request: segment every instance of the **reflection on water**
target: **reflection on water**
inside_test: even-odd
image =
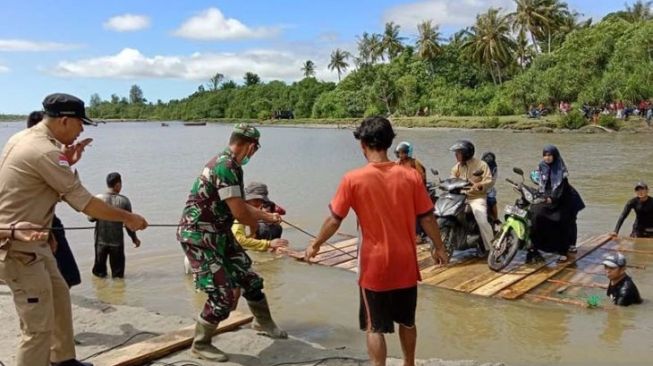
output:
[[[509,364],[624,364],[648,364],[653,332],[652,305],[650,300],[639,306],[606,311],[540,303],[512,302],[477,297],[421,286],[417,314],[419,333],[418,356],[422,358],[473,359],[484,361],[503,361]],[[633,183],[640,179],[653,181],[653,151],[650,147],[650,135],[622,134],[585,135],[581,134],[534,134],[503,131],[419,130],[398,130],[398,139],[414,142],[416,156],[427,166],[446,172],[455,162],[448,148],[456,139],[469,138],[475,142],[478,154],[492,149],[497,155],[500,172],[498,190],[500,207],[515,200],[516,194],[501,180],[513,177],[512,166],[518,166],[527,171],[536,167],[544,144],[553,143],[559,147],[570,170],[570,181],[580,191],[588,206],[579,216],[579,231],[581,236],[611,231],[626,200],[632,196]],[[209,157],[223,148],[229,134],[229,126],[215,125],[187,128],[173,122],[169,128],[160,128],[158,123],[106,124],[85,130],[85,135],[95,139],[78,167],[83,182],[94,194],[104,191],[105,175],[112,170],[123,175],[123,192],[131,199],[135,211],[144,214],[151,223],[176,223],[193,180]],[[262,128],[262,148],[245,169],[246,181],[258,180],[268,184],[273,199],[288,210],[288,221],[315,233],[328,211],[327,204],[344,172],[363,163],[362,153],[349,130],[286,128]],[[306,265],[289,259],[272,260],[269,254],[252,253],[256,270],[262,274],[275,317],[292,334],[331,348],[344,346],[359,351],[364,350],[364,337],[357,328],[358,298],[355,275],[347,271]],[[122,303],[185,316],[195,316],[204,302],[204,296],[194,292],[192,281],[183,274],[182,252],[175,240],[174,228],[151,228],[139,235],[143,243],[141,248],[127,247],[126,279],[122,281],[93,279],[89,272],[93,262],[93,236],[91,231],[68,231],[67,235],[83,273],[83,284],[73,289],[74,294],[98,298],[112,304]],[[653,299],[653,274],[645,268],[631,268],[630,272],[645,299]],[[66,226],[87,226],[85,218],[62,204],[56,210]],[[286,234],[294,248],[303,249],[310,238],[288,228]],[[24,125],[0,123],[0,141],[4,141]],[[568,296],[584,297],[594,294],[604,297],[603,289],[570,289]],[[651,255],[628,253],[630,263],[650,263]],[[350,214],[341,231],[355,234],[355,221]],[[388,341],[391,355],[402,354],[395,337]],[[623,232],[629,232],[632,216],[624,226]],[[645,244],[636,243],[636,248],[653,250]],[[599,275],[594,281],[607,281]]]

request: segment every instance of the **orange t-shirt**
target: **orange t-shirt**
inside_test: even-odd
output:
[[[359,222],[362,238],[359,244],[359,285],[363,288],[375,291],[385,291],[413,287],[421,280],[416,255],[415,233],[416,217],[432,213],[433,205],[424,186],[421,176],[416,170],[398,165],[393,162],[384,163],[370,163],[363,167],[349,172],[344,176],[330,205],[332,215],[340,219],[345,219],[351,207],[355,212]]]

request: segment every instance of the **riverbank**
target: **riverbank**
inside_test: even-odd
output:
[[[632,117],[627,121],[620,121],[619,132],[594,125],[588,125],[574,130],[559,128],[560,115],[550,115],[535,119],[522,115],[507,116],[484,117],[478,116],[431,116],[409,117],[394,117],[390,119],[396,128],[463,129],[509,130],[518,131],[526,131],[542,133],[562,133],[569,132],[590,133],[611,132],[634,133],[653,133],[653,128],[647,127],[644,118]],[[225,118],[223,119],[198,119],[191,122],[201,122],[231,124],[238,123],[248,123],[264,126],[295,127],[308,128],[354,128],[363,118],[343,118],[323,119],[307,118],[266,120]],[[160,120],[147,120],[105,119],[106,122],[142,122],[146,121],[161,122]]]
[[[610,132],[633,133],[653,133],[653,128],[648,127],[644,119],[639,117],[632,117],[627,121],[619,121],[620,127],[618,131],[603,128],[596,125],[587,125],[578,129],[571,130],[559,127],[560,115],[550,115],[535,119],[522,115],[485,117],[479,116],[430,116],[408,117],[394,117],[390,119],[394,126],[401,129],[414,129],[419,128],[440,129],[506,130],[543,133],[595,133]],[[363,118],[335,118],[327,119],[305,118],[269,120],[229,118],[221,118],[217,119],[196,119],[182,122],[201,122],[227,124],[242,123],[248,123],[263,126],[293,127],[306,128],[352,128],[358,125]],[[98,122],[118,123],[137,122],[171,122],[166,120],[154,119],[103,119],[97,118]],[[14,122],[24,120],[20,119],[7,120],[3,122]]]
[[[100,301],[77,296],[73,296],[73,310],[76,340],[80,343],[77,347],[78,358],[82,359],[122,343],[133,337],[129,344],[144,340],[156,334],[164,334],[194,323],[192,319],[176,316],[154,313],[142,308],[122,305],[111,305]],[[246,326],[238,330],[214,337],[214,343],[230,355],[231,361],[221,365],[230,366],[242,365],[246,366],[271,365],[288,362],[297,362],[330,358],[335,358],[324,362],[320,365],[359,365],[359,362],[345,359],[367,359],[363,352],[342,347],[330,349],[292,337],[288,340],[274,340],[261,336]],[[0,313],[0,323],[5,325],[0,337],[0,360],[7,366],[15,365],[15,351],[20,335],[17,316],[14,310],[11,296],[7,287],[0,285],[0,308],[7,310]],[[445,361],[437,359],[419,361],[418,365],[427,366],[498,366],[503,364],[489,363],[482,364],[474,361]],[[161,362],[170,363],[191,359],[187,349],[160,360]],[[401,361],[394,359],[388,365],[401,365]],[[199,365],[208,365],[213,363],[195,361]]]

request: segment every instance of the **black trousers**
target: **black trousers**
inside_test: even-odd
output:
[[[53,229],[53,234],[58,244],[56,252],[54,253],[58,266],[59,270],[69,287],[81,284],[81,278],[77,263],[66,238],[63,225],[62,224],[58,217],[54,216],[52,225]]]
[[[124,278],[125,262],[124,245],[115,246],[111,246],[99,244],[96,244],[95,249],[95,263],[92,270],[93,274],[98,277],[107,277],[107,259],[108,257],[111,269],[111,274],[113,278]]]

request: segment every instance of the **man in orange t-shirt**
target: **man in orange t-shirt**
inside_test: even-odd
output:
[[[404,365],[414,365],[416,338],[415,315],[417,299],[417,283],[420,279],[414,240],[416,217],[434,244],[432,254],[436,264],[446,264],[448,259],[433,212],[433,205],[425,189],[420,174],[415,170],[398,165],[388,159],[387,151],[392,144],[395,134],[389,121],[381,117],[372,117],[364,120],[354,133],[368,162],[364,167],[349,172],[344,176],[330,205],[331,214],[325,221],[316,240],[306,248],[305,254],[307,262],[318,253],[320,246],[336,233],[342,221],[352,208],[356,213],[362,234],[359,245],[360,327],[367,332],[367,345],[371,364],[377,366],[385,365],[387,352],[384,333],[394,333],[394,322],[399,323],[399,334],[404,356]]]

